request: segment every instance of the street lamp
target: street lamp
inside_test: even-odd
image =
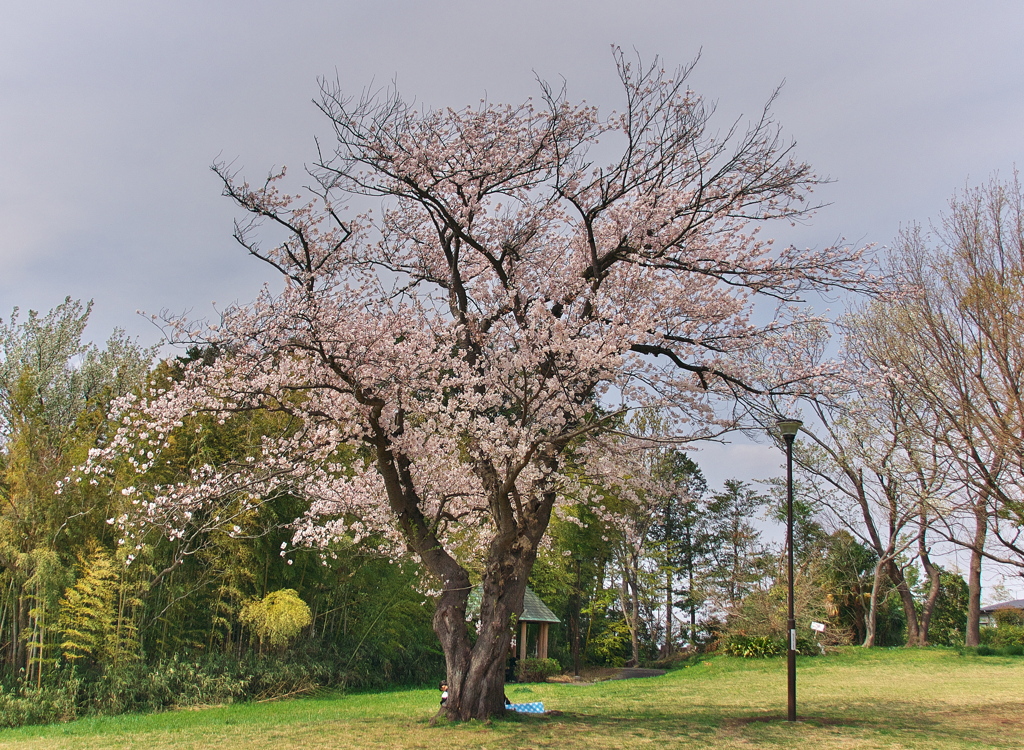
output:
[[[794,606],[794,570],[793,517],[793,471],[792,450],[795,437],[803,422],[795,419],[779,419],[776,424],[786,444],[787,467],[787,541],[788,585],[788,618],[787,622],[788,638],[788,670],[787,674],[788,688],[788,721],[796,722],[796,630]]]

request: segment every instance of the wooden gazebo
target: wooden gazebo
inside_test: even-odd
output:
[[[536,644],[536,658],[545,659],[548,655],[548,641],[549,629],[551,622],[557,624],[561,622],[534,592],[527,588],[524,595],[524,607],[523,612],[519,619],[520,629],[518,640],[520,659],[527,659],[528,628],[530,624],[539,624],[539,629]]]
[[[536,641],[535,656],[540,659],[547,658],[549,629],[552,623],[559,625],[560,621],[555,615],[533,591],[527,588],[524,595],[524,606],[522,614],[519,619],[520,628],[516,640],[519,659],[527,659],[527,648],[529,629],[529,625],[539,625]],[[479,618],[482,589],[478,584],[471,591],[467,605],[467,619],[475,620]],[[514,649],[512,655],[516,654]]]

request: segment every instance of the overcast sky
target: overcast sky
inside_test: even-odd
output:
[[[207,317],[217,305],[252,298],[270,269],[246,257],[230,237],[234,211],[208,167],[215,159],[227,159],[253,179],[282,164],[297,169],[314,158],[313,139],[330,131],[314,104],[320,77],[335,78],[351,93],[396,81],[400,92],[427,105],[460,107],[480,100],[519,101],[538,92],[535,77],[567,82],[569,95],[609,110],[620,105],[610,45],[634,49],[647,61],[659,54],[670,68],[701,56],[690,85],[718,105],[719,125],[755,116],[777,85],[786,82],[773,112],[800,156],[835,181],[817,192],[827,204],[805,228],[775,232],[783,241],[822,246],[843,237],[853,243],[889,243],[902,224],[936,217],[954,190],[1024,163],[1024,4],[1018,0],[974,2],[875,0],[705,0],[467,1],[359,0],[267,2],[259,0],[27,2],[7,1],[0,26],[0,317],[7,318],[14,306],[48,311],[66,296],[96,301],[89,336],[102,341],[116,325],[152,344],[159,333],[135,312],[186,311]],[[729,476],[757,477],[777,473],[779,456],[770,448],[740,445],[705,452],[699,459],[714,486]]]

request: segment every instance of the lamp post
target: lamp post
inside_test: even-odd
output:
[[[787,556],[788,578],[788,617],[787,621],[788,639],[787,665],[788,699],[788,721],[796,722],[796,630],[794,604],[794,576],[793,511],[793,471],[792,450],[795,437],[803,422],[795,419],[779,419],[776,424],[785,441],[787,462]]]

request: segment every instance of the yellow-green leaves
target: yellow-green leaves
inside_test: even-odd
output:
[[[261,600],[255,600],[245,605],[240,614],[241,621],[252,629],[264,644],[277,648],[284,646],[312,621],[312,615],[309,606],[302,600],[294,589],[282,589],[270,593]]]

